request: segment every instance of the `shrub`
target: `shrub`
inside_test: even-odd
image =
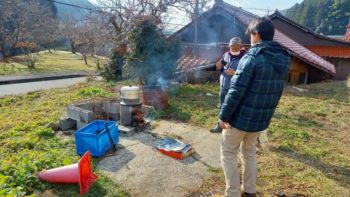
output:
[[[131,48],[130,53],[127,59],[126,66],[128,72],[131,77],[138,77],[144,83],[148,85],[159,85],[161,78],[169,78],[173,74],[176,69],[176,63],[179,56],[179,46],[178,42],[174,41],[167,41],[161,30],[153,21],[149,20],[144,20],[142,21],[135,22],[133,29],[129,32],[128,40],[132,47]]]
[[[114,52],[111,57],[109,62],[102,68],[98,65],[97,70],[100,74],[103,77],[108,81],[116,81],[121,80],[123,76],[122,73],[124,63],[124,59],[123,55],[117,52]]]

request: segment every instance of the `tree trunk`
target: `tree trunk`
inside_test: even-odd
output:
[[[75,42],[72,40],[70,40],[70,43],[71,51],[74,55],[76,52]]]
[[[87,58],[87,54],[83,54],[84,62],[85,60],[85,65],[88,65]]]

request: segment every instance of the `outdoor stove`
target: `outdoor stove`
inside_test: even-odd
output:
[[[136,86],[126,86],[121,88],[121,99],[122,99],[120,103],[120,124],[126,126],[132,126],[133,122],[133,114],[140,112],[142,112],[142,105],[140,97],[140,88]]]
[[[121,102],[120,105],[120,124],[126,126],[133,126],[133,114],[140,112],[142,112],[142,103],[136,104],[131,104],[133,105],[127,104],[126,104],[123,102]]]
[[[65,131],[76,128],[79,129],[96,120],[111,120],[119,122],[119,130],[122,134],[127,136],[132,134],[135,131],[139,132],[145,129],[150,120],[146,118],[150,116],[155,107],[148,105],[144,105],[141,101],[140,88],[136,86],[125,86],[120,89],[120,100],[91,100],[87,102],[80,103],[74,104],[68,106],[68,118],[60,118],[60,128]]]

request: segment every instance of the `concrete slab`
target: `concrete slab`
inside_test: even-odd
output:
[[[120,104],[118,103],[104,103],[102,104],[103,106],[104,113],[105,112],[113,114],[119,114],[120,112]]]
[[[64,131],[67,130],[72,129],[76,127],[77,121],[69,118],[60,118],[59,121],[59,128]]]
[[[137,133],[129,137],[121,137],[119,143],[120,147],[116,155],[103,158],[99,163],[97,167],[99,169],[113,180],[122,185],[131,192],[133,196],[152,197],[161,197],[165,196],[170,197],[182,197],[187,196],[200,187],[205,179],[211,176],[210,168],[220,168],[220,145],[221,135],[211,133],[206,129],[181,123],[166,121],[155,121],[156,128],[151,131]],[[192,144],[197,153],[183,160],[177,160],[160,153],[155,148],[161,137],[167,136],[178,137],[183,141]]]
[[[124,185],[134,196],[165,197],[178,197],[185,196],[194,191],[194,188],[199,188],[203,182],[204,177],[208,176],[211,174],[207,167],[193,157],[189,157],[183,160],[177,160],[162,154],[154,149],[159,140],[150,134],[140,132],[129,138],[126,138],[120,141],[121,144],[125,143],[124,148],[119,149],[117,155],[105,158],[99,163],[97,167],[113,180],[120,184]]]
[[[68,105],[67,111],[68,117],[77,121],[77,122],[81,121],[79,122],[89,123],[93,121],[93,112],[89,110],[85,109],[72,105],[70,105],[69,107]]]
[[[134,134],[135,132],[135,128],[133,127],[129,127],[122,125],[118,124],[118,128],[120,136],[130,136]]]
[[[171,122],[161,120],[163,121],[156,121],[154,124],[158,125],[152,132],[162,135],[166,135],[174,137],[181,137],[183,142],[191,144],[196,151],[197,154],[195,156],[201,161],[214,168],[221,168],[220,157],[220,153],[221,133],[210,133],[207,129],[196,126],[189,125],[184,123]]]
[[[79,129],[87,125],[89,124],[84,122],[78,121],[77,122],[77,129]]]

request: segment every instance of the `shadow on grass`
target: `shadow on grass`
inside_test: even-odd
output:
[[[304,114],[300,114],[296,113],[292,115],[287,115],[284,113],[279,112],[275,112],[274,117],[275,119],[280,120],[286,121],[289,123],[294,124],[299,126],[297,127],[315,128],[320,128],[324,125],[321,123],[311,119],[313,118]]]
[[[335,181],[340,185],[347,188],[350,186],[350,169],[329,164],[323,162],[319,160],[319,159],[304,155],[291,149],[290,150],[286,149],[278,148],[271,148],[271,151],[282,155],[307,165],[322,172],[325,176]]]
[[[98,180],[90,187],[88,191],[84,196],[87,197],[102,197],[107,196],[126,197],[130,197],[131,195],[121,187],[102,175],[98,175]],[[71,197],[80,196],[80,189],[78,184],[50,184],[51,188],[49,193],[45,192],[42,196],[50,196],[67,197]]]
[[[78,184],[69,184],[65,185],[58,185],[53,187],[54,193],[59,197],[79,196],[80,193]],[[103,185],[97,181],[98,182],[94,183],[87,193],[83,196],[90,197],[99,197],[106,196],[107,194],[107,192]]]

